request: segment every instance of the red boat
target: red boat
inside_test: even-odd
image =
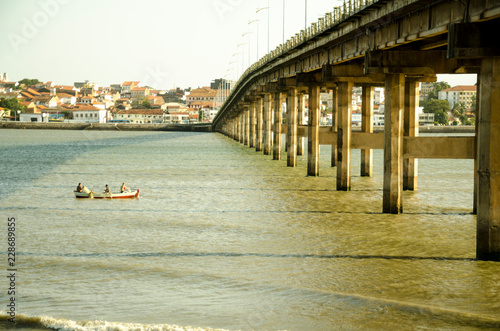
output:
[[[130,189],[120,193],[99,193],[87,190],[80,192],[74,191],[76,199],[77,198],[102,199],[118,199],[137,198],[139,194],[139,189]]]

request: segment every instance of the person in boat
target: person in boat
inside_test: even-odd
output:
[[[81,183],[79,183],[76,189],[76,192],[82,192],[83,189]]]
[[[111,192],[109,187],[106,183],[104,193],[111,193]]]
[[[129,189],[131,189],[125,186],[125,182],[124,182],[121,187],[120,189],[121,193],[122,193],[127,190]]]

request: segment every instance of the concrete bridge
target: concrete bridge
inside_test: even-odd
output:
[[[229,136],[277,160],[281,159],[282,133],[286,134],[287,166],[296,167],[297,155],[303,155],[305,149],[303,137],[307,137],[308,175],[319,176],[319,146],[323,144],[332,145],[332,166],[337,166],[337,190],[351,190],[351,149],[362,149],[361,176],[372,176],[372,149],[384,149],[383,213],[397,213],[403,210],[402,191],[417,189],[417,158],[475,159],[474,210],[477,215],[477,259],[500,261],[500,47],[498,41],[500,30],[500,0],[355,0],[349,1],[288,41],[250,67],[242,76],[214,120],[213,129]],[[419,82],[436,82],[436,75],[446,73],[478,73],[476,137],[419,137],[418,116],[415,110],[419,93]],[[375,85],[385,87],[385,127],[383,133],[373,133],[371,101]],[[352,86],[362,86],[362,132],[351,132]],[[333,126],[319,127],[321,91],[334,94]],[[309,96],[309,119],[307,125],[303,124],[304,94]],[[283,121],[281,107],[286,102],[286,121]]]

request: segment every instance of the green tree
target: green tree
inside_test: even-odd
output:
[[[25,112],[26,108],[27,107],[19,103],[18,99],[14,98],[10,98],[8,99],[4,98],[0,98],[0,107],[7,109],[7,110],[16,111],[20,110],[21,112]]]
[[[445,113],[449,112],[450,110],[450,106],[448,101],[447,100],[443,100],[431,99],[425,105],[423,109],[424,113],[435,113],[440,110]]]
[[[448,116],[443,110],[439,109],[434,113],[435,115],[435,123],[443,125],[448,125],[449,123],[449,118]]]
[[[459,117],[465,115],[466,109],[465,104],[463,103],[455,103],[453,108],[452,111],[453,115]]]
[[[434,90],[430,92],[429,91],[428,99],[438,99],[439,93],[441,90],[446,89],[452,87],[446,82],[437,82],[433,83]]]
[[[147,109],[151,109],[152,107],[150,101],[147,99],[146,99],[141,103],[143,104],[141,104],[143,108]]]
[[[34,85],[42,83],[37,79],[31,79],[25,78],[18,82],[20,85],[23,84],[27,87],[30,87]]]
[[[462,124],[463,125],[472,125],[471,121],[469,120],[467,116],[463,115],[460,116],[460,121]]]

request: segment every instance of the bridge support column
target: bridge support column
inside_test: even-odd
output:
[[[255,102],[256,114],[256,145],[255,143],[256,152],[258,152],[262,151],[263,147],[263,113],[262,102],[262,98],[258,97]]]
[[[337,99],[338,95],[338,87],[333,87],[332,90],[332,131],[334,132],[338,132],[338,103]],[[337,164],[337,143],[333,143],[331,147],[332,149],[331,162],[331,166],[336,168]]]
[[[297,89],[293,88],[289,88],[287,92],[287,144],[288,148],[287,153],[287,167],[297,167],[297,120],[298,116],[297,105]]]
[[[365,133],[373,133],[373,98],[374,94],[373,90],[373,86],[363,85],[362,90],[362,126],[361,131]],[[361,163],[360,176],[371,177],[373,173],[373,151],[370,149],[361,149]]]
[[[383,199],[383,212],[388,213],[397,214],[402,212],[402,178],[403,134],[404,89],[405,83],[405,78],[403,74],[388,74],[386,77],[385,92],[386,96],[385,101],[386,108],[385,113],[385,135],[384,158],[384,176]]]
[[[304,117],[305,99],[304,92],[303,94],[302,92],[298,94],[298,125],[303,125],[304,123]],[[297,155],[302,156],[303,156],[305,152],[304,151],[305,148],[304,143],[304,137],[298,137],[297,140]]]
[[[419,115],[416,111],[419,95],[419,83],[415,81],[406,81],[405,86],[404,109],[404,137],[415,137],[419,135]],[[403,159],[403,190],[408,190],[413,191],[417,189],[418,177],[418,160],[413,158],[411,159]]]
[[[264,155],[271,155],[272,139],[272,102],[270,94],[265,94],[264,99],[264,126],[263,151]]]
[[[319,141],[320,107],[321,100],[320,99],[320,86],[316,85],[310,85],[309,88],[309,109],[308,132],[308,176],[319,176],[320,147]]]
[[[480,90],[477,145],[478,153],[478,182],[479,188],[478,192],[477,229],[477,258],[481,260],[487,260],[500,261],[500,154],[499,150],[500,142],[500,58],[485,58],[482,63],[479,79]]]
[[[249,123],[250,127],[249,128],[249,145],[250,149],[255,147],[256,135],[256,112],[255,101],[252,101],[249,108]]]
[[[244,126],[243,125],[243,115],[241,112],[238,116],[239,128],[239,134],[238,141],[241,143],[243,143],[243,135],[244,137],[243,130]]]
[[[282,142],[282,135],[281,131],[282,127],[282,107],[281,92],[274,93],[274,133],[273,156],[273,160],[281,160]]]
[[[234,117],[232,121],[233,123],[233,139],[237,141],[238,139],[238,123],[237,116],[235,119]]]
[[[243,144],[246,146],[248,146],[249,142],[250,132],[250,117],[248,107],[245,107],[244,112],[243,110],[244,122],[244,140]]]
[[[338,107],[338,123],[337,146],[337,191],[349,191],[351,187],[351,142],[352,120],[352,98],[353,82],[342,82],[338,84],[338,93],[337,97]]]

